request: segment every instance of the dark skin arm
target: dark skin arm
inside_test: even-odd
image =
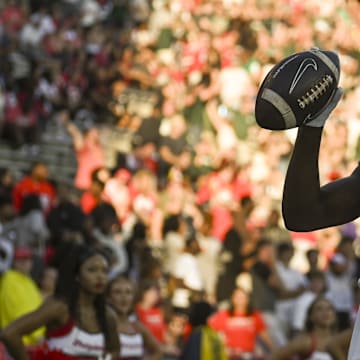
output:
[[[283,215],[286,227],[291,230],[296,231],[310,231],[342,224],[352,221],[360,216],[360,169],[358,166],[350,176],[334,181],[320,187],[318,163],[319,150],[321,142],[322,132],[322,128],[318,128],[303,126],[299,128],[294,148],[285,179],[282,204]]]
[[[343,331],[333,336],[333,337],[329,343],[328,348],[329,353],[331,354],[334,359],[335,360],[346,360],[352,334],[352,329],[347,329]]]
[[[162,356],[161,346],[160,345],[156,339],[144,325],[138,322],[136,324],[137,329],[141,332],[141,333],[143,337],[145,348],[147,353],[149,354],[146,359],[149,360],[161,360]]]
[[[308,335],[300,335],[287,343],[287,345],[277,349],[270,355],[269,360],[290,360],[294,358],[294,356],[299,355],[306,356],[309,352],[311,348],[311,341]]]
[[[22,341],[22,336],[30,333],[40,327],[54,324],[61,324],[68,316],[67,306],[63,302],[53,299],[49,299],[36,310],[21,317],[8,325],[0,334],[0,340],[4,342],[9,353],[15,360],[27,360],[28,358],[25,347]]]
[[[120,345],[119,338],[117,332],[117,325],[116,318],[117,320],[116,314],[109,306],[107,309],[107,321],[109,332],[109,347],[108,351],[111,355],[112,360],[113,359],[117,359],[119,355],[120,351]]]

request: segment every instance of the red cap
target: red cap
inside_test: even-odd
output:
[[[32,255],[32,250],[30,247],[24,246],[18,246],[20,247],[16,247],[14,253],[14,259],[24,259],[31,258],[33,254]]]

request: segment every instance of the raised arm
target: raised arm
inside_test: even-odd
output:
[[[321,186],[319,178],[318,158],[324,122],[340,99],[341,93],[339,93],[328,111],[325,111],[325,119],[321,126],[301,126],[298,131],[297,137],[285,179],[282,204],[283,215],[286,227],[291,230],[296,231],[309,231],[342,224],[352,221],[360,215],[360,169],[358,166],[350,176],[337,180]]]
[[[80,150],[84,145],[84,137],[82,133],[78,128],[71,120],[68,111],[64,110],[60,113],[60,119],[73,141],[73,145],[75,149],[76,150]]]
[[[297,138],[294,149],[286,175],[282,203],[284,220],[286,225],[290,230],[299,231],[309,231],[317,229],[346,223],[355,219],[360,215],[360,170],[358,166],[350,176],[340,179],[322,186],[319,181],[318,159],[322,128],[304,127],[299,129]]]

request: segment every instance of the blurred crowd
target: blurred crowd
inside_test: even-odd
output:
[[[351,327],[360,300],[358,287],[360,247],[357,222],[307,233],[292,233],[284,228],[281,217],[282,185],[296,130],[272,132],[257,127],[253,112],[258,86],[271,67],[287,55],[314,47],[338,51],[341,63],[341,85],[344,89],[344,98],[324,131],[320,173],[321,183],[341,177],[355,169],[360,152],[360,89],[358,85],[360,74],[360,5],[357,1],[239,0],[2,0],[0,7],[0,138],[15,150],[22,148],[33,160],[28,171],[17,178],[10,167],[0,171],[0,329],[18,317],[34,309],[54,292],[58,270],[71,244],[86,244],[104,249],[111,264],[109,278],[125,275],[138,285],[133,312],[161,344],[164,359],[179,359],[191,330],[190,315],[193,304],[202,304],[206,323],[220,334],[231,359],[266,358],[274,350],[308,329],[310,304],[321,295],[328,300],[335,315],[331,328],[340,331]],[[57,124],[71,140],[77,162],[77,172],[72,184],[57,182],[46,163],[35,160],[40,151],[41,135],[52,124]],[[106,155],[109,146],[103,134],[116,130],[129,135],[126,150],[116,151],[110,161]],[[41,341],[37,336],[29,339],[29,345]]]

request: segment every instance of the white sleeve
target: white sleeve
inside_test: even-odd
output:
[[[293,329],[301,331],[305,329],[305,325],[307,313],[309,307],[312,301],[312,297],[307,293],[305,293],[298,298],[297,297],[295,304],[292,318],[292,322],[291,325]]]
[[[184,279],[186,274],[187,268],[187,267],[184,260],[186,260],[181,256],[180,256],[175,263],[174,270],[174,275],[175,277],[180,279]]]
[[[360,312],[358,311],[353,329],[351,340],[349,348],[347,360],[360,360]]]

